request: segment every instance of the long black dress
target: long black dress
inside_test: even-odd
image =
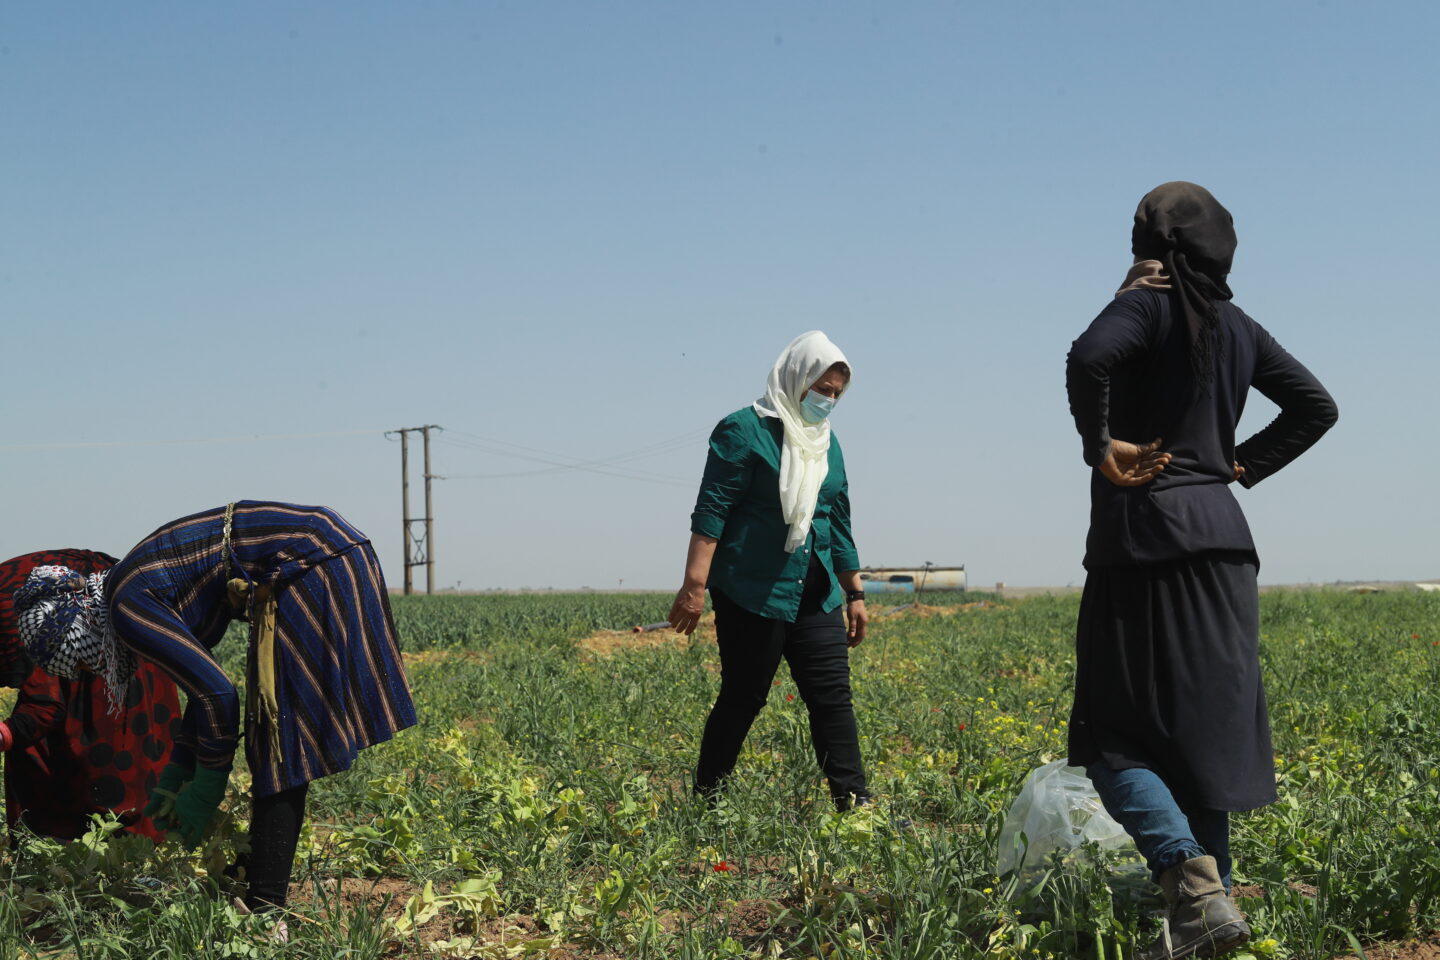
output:
[[[1258,559],[1248,525],[1231,488],[1232,460],[1246,469],[1240,483],[1249,488],[1284,467],[1315,442],[1337,420],[1337,407],[1321,383],[1253,320],[1228,301],[1217,301],[1219,344],[1214,380],[1198,387],[1188,357],[1189,334],[1167,293],[1137,289],[1117,296],[1073,345],[1067,361],[1067,390],[1088,465],[1104,460],[1112,435],[1141,444],[1159,436],[1173,459],[1155,481],[1141,487],[1119,488],[1094,471],[1085,564],[1087,576],[1077,631],[1076,695],[1069,728],[1069,762],[1082,766],[1102,760],[1115,769],[1146,766],[1160,775],[1185,806],[1234,811],[1256,808],[1275,799],[1273,759],[1259,660]],[[1281,407],[1269,426],[1236,447],[1235,431],[1251,386]]]

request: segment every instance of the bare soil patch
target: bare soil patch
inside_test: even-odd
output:
[[[661,628],[644,632],[607,630],[597,632],[577,641],[582,653],[591,658],[608,657],[624,651],[694,643],[712,643],[715,639],[715,620],[713,612],[703,617],[694,633],[688,639],[668,628]],[[910,618],[927,618],[1004,610],[1007,606],[991,601],[978,601],[957,605],[932,605],[916,602],[901,607],[877,607],[871,611],[870,630],[899,619]]]
[[[320,908],[338,903],[349,909],[360,907],[375,910],[390,897],[382,916],[390,919],[401,913],[408,898],[420,892],[420,887],[408,881],[393,877],[365,878],[350,877],[339,883],[334,877],[321,880],[319,891],[311,882],[291,883],[288,902],[293,905]]]
[[[965,614],[1000,611],[1008,609],[1006,605],[992,601],[977,601],[963,604],[941,605],[930,605],[919,601],[897,607],[877,607],[870,611],[872,624],[879,622],[916,617],[924,619],[940,616],[954,616],[958,614]]]
[[[1372,942],[1363,944],[1368,960],[1440,960],[1440,931],[1433,931],[1421,937],[1405,940]],[[1238,902],[1248,899],[1263,899],[1266,895],[1265,889],[1258,885],[1236,885],[1231,893]],[[1287,884],[1288,888],[1306,897],[1313,898],[1318,896],[1318,889],[1312,884],[1293,881]],[[1353,954],[1338,955],[1337,960],[1361,960]]]
[[[291,905],[327,911],[339,908],[352,913],[362,910],[378,919],[391,920],[402,914],[409,899],[421,893],[421,887],[406,880],[390,877],[370,879],[348,878],[342,884],[334,878],[323,879],[318,890],[312,883],[292,883],[289,898]],[[514,945],[545,936],[540,925],[531,915],[515,914],[489,920],[480,929],[465,933],[457,930],[454,917],[444,912],[415,931],[421,943],[427,946],[441,940],[450,940],[462,935],[475,939],[477,950],[499,946]],[[558,945],[552,948],[535,951],[528,955],[540,957],[578,956],[569,945]],[[406,947],[396,944],[390,949],[406,956]]]
[[[693,635],[688,638],[667,627],[644,632],[626,631],[600,631],[578,641],[578,645],[584,653],[592,657],[606,657],[625,651],[674,645],[683,646],[696,642],[712,642],[715,636],[714,617],[712,612],[703,617]]]
[[[742,939],[750,939],[762,937],[771,932],[775,925],[775,918],[783,908],[781,904],[775,901],[759,899],[747,899],[733,902],[726,914],[727,927],[730,935]]]
[[[1440,932],[1432,932],[1424,937],[1411,940],[1373,943],[1364,945],[1366,956],[1372,960],[1440,960]],[[1360,960],[1353,955],[1344,955],[1338,960]]]
[[[428,666],[453,662],[457,660],[463,660],[475,662],[482,662],[492,659],[492,655],[488,651],[470,650],[425,650],[421,651],[402,651],[402,658],[407,666]]]

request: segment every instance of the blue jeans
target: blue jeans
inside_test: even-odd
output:
[[[1132,837],[1157,883],[1161,873],[1186,860],[1207,855],[1214,857],[1221,880],[1228,893],[1231,887],[1232,862],[1229,850],[1229,817],[1226,811],[1207,809],[1181,802],[1157,774],[1146,768],[1114,770],[1102,761],[1088,766],[1086,770],[1106,810]]]

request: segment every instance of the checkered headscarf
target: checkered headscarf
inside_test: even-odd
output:
[[[107,571],[86,576],[66,566],[43,565],[34,567],[25,581],[14,593],[13,602],[19,633],[32,659],[45,671],[61,678],[74,679],[83,668],[100,676],[105,682],[112,712],[117,714],[122,710],[126,690],[136,668],[135,656],[118,639],[112,628],[103,593]]]

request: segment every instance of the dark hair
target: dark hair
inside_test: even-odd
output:
[[[842,361],[833,364],[825,371],[835,370],[841,373],[845,378],[847,382],[852,378],[852,371],[848,364]]]

